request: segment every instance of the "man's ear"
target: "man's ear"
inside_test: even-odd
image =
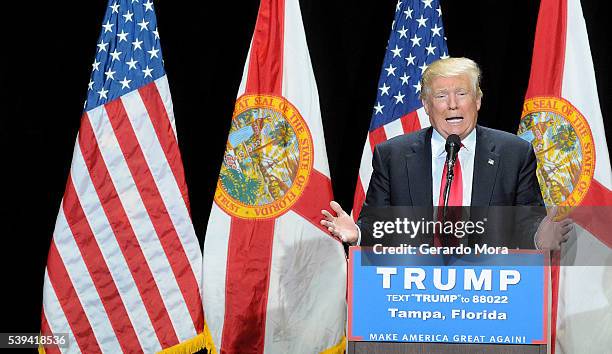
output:
[[[429,115],[427,102],[426,101],[425,99],[421,99],[422,104],[424,109],[427,114],[428,115]]]
[[[481,96],[477,98],[476,103],[477,106],[477,110],[478,112],[481,106],[481,104],[482,96]]]

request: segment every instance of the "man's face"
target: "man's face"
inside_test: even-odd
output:
[[[457,134],[462,140],[474,129],[481,104],[481,99],[473,90],[468,75],[459,75],[451,77],[436,77],[432,80],[430,94],[422,101],[425,109],[429,117],[430,123],[435,130],[446,139],[450,134]]]

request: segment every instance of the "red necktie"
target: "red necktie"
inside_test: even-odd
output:
[[[461,207],[463,203],[463,186],[460,162],[458,155],[453,168],[454,175],[449,194],[447,206]],[[440,192],[438,206],[438,221],[442,221],[444,201],[444,190],[446,186],[447,170],[447,162],[444,165],[440,188]],[[459,220],[458,216],[460,208],[451,208],[447,210],[446,220],[452,221]],[[440,233],[435,233],[434,242],[434,246],[438,247],[447,244],[447,242],[442,242]],[[457,245],[457,239],[451,235],[445,235],[444,238],[450,238],[450,244]]]

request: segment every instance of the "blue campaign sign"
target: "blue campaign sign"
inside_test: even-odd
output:
[[[545,254],[530,251],[489,256],[478,259],[464,257],[451,259],[442,256],[404,255],[401,265],[375,265],[362,261],[368,256],[358,247],[351,247],[349,269],[349,298],[348,339],[352,341],[481,343],[546,344],[547,332],[548,264]],[[406,263],[406,257],[414,258]]]

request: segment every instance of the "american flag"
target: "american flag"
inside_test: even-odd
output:
[[[171,97],[163,65],[156,17],[151,0],[114,0],[109,2],[97,46],[87,93],[87,98],[64,196],[60,207],[50,248],[44,280],[43,308],[41,334],[68,333],[69,348],[46,347],[46,352],[153,352],[195,344],[202,335],[204,324],[200,293],[201,265],[202,257],[190,217],[187,191],[175,129]]]
[[[378,90],[368,134],[362,155],[353,206],[353,218],[358,218],[367,191],[372,171],[372,153],[375,145],[396,136],[418,130],[429,125],[429,121],[419,98],[421,88],[420,79],[428,64],[438,59],[449,57],[442,22],[442,11],[438,0],[404,0],[398,2],[390,36],[378,85]]]

